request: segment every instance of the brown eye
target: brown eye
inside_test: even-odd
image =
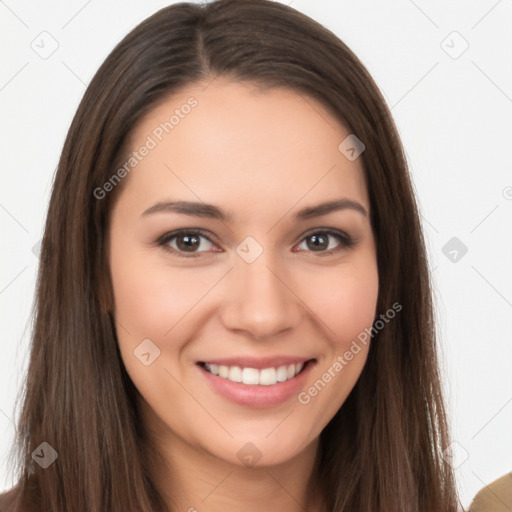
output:
[[[193,256],[200,256],[201,253],[205,252],[212,251],[215,246],[208,237],[200,232],[193,230],[182,230],[165,234],[156,242],[166,250],[177,255],[186,257]]]
[[[310,236],[306,238],[308,248],[314,251],[319,250],[326,250],[329,245],[329,235],[321,234],[315,234]]]
[[[347,235],[341,232],[329,230],[331,231],[316,231],[309,234],[305,237],[299,246],[299,250],[304,250],[312,252],[325,253],[332,253],[354,245],[354,241]]]
[[[200,237],[196,235],[179,235],[176,237],[177,245],[178,249],[184,251],[193,251],[200,246]]]

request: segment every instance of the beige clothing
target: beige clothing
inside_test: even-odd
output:
[[[479,491],[470,505],[469,512],[512,512],[512,473],[509,473],[493,482]]]

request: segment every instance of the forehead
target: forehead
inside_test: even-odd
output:
[[[140,121],[130,138],[130,151],[138,154],[121,195],[136,208],[141,210],[158,200],[190,200],[221,204],[242,221],[265,213],[276,215],[294,207],[342,197],[358,200],[369,210],[368,198],[361,159],[350,161],[337,147],[351,133],[315,99],[286,88],[273,88],[262,91],[249,83],[237,83],[218,78],[211,83],[192,85],[165,99]]]

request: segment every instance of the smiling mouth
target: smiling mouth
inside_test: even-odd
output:
[[[269,386],[288,381],[292,379],[304,371],[306,367],[313,363],[316,359],[311,359],[304,362],[258,369],[249,367],[231,366],[202,362],[196,363],[206,371],[218,377],[237,383],[241,383],[250,386]]]

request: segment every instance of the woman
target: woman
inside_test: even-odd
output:
[[[335,35],[290,7],[264,0],[222,0],[203,5],[177,4],[161,10],[133,30],[109,56],[88,87],[65,142],[48,211],[37,294],[37,313],[23,407],[18,426],[19,484],[0,499],[3,511],[255,510],[366,511],[456,511],[457,502],[452,470],[442,455],[449,442],[437,366],[430,284],[418,213],[400,141],[382,96],[361,63]]]

